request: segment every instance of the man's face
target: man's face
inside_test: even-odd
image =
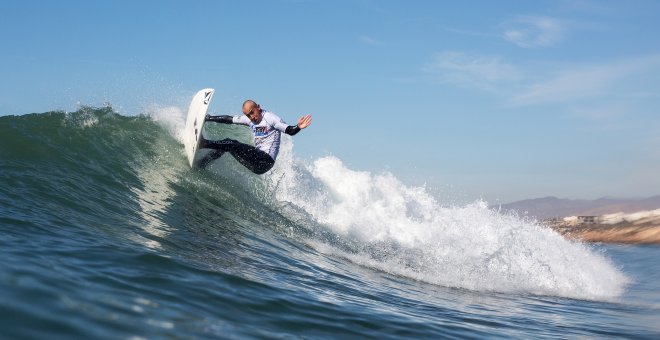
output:
[[[250,103],[247,103],[243,108],[243,112],[253,123],[257,124],[261,121],[262,117],[261,111],[259,105]]]

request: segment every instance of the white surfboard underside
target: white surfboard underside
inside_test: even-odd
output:
[[[204,126],[205,116],[214,93],[214,89],[206,88],[196,93],[191,102],[188,112],[183,136],[185,149],[189,164],[193,168],[197,168],[199,161],[211,150],[205,149],[199,150],[199,141]]]

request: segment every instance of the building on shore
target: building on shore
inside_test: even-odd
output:
[[[594,225],[599,223],[599,217],[597,216],[570,216],[562,219],[563,221],[563,225],[567,226],[571,226],[574,227],[579,226]]]
[[[577,220],[578,225],[590,225],[597,224],[599,219],[598,216],[579,216],[578,215]]]

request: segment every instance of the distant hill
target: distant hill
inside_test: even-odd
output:
[[[563,217],[577,215],[592,215],[596,216],[620,212],[629,213],[645,210],[652,210],[660,208],[660,195],[638,200],[630,199],[604,198],[593,200],[581,200],[563,199],[551,196],[542,198],[529,199],[505,204],[501,205],[501,210],[512,210],[517,212],[522,215],[525,215],[539,219],[544,219],[556,217]],[[495,209],[500,206],[494,206]]]

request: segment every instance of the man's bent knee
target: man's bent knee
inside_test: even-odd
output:
[[[267,163],[264,162],[264,163],[257,164],[253,169],[251,169],[253,173],[260,175],[265,173],[271,169],[274,165],[274,160],[273,162]]]

